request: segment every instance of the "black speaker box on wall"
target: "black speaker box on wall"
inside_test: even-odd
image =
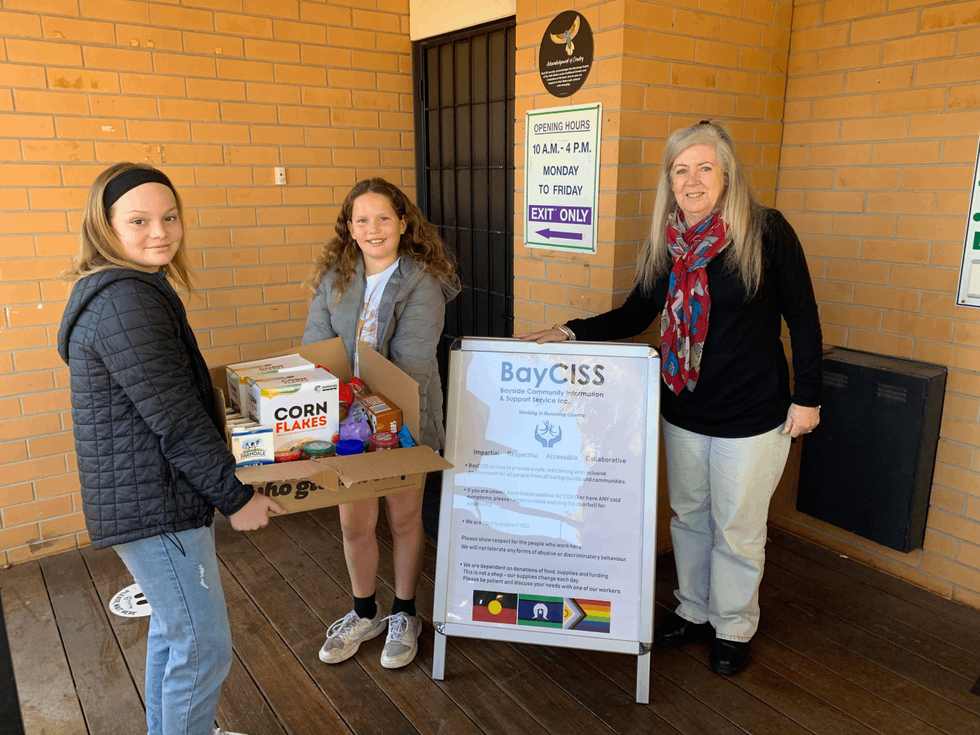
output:
[[[906,553],[922,547],[938,443],[947,370],[944,367],[835,347],[823,360],[823,387],[820,425],[803,440],[797,503],[797,510],[893,549]]]

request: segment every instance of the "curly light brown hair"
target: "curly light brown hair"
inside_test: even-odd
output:
[[[389,202],[396,215],[406,223],[406,229],[399,242],[398,253],[410,255],[420,268],[431,275],[443,284],[456,286],[459,282],[453,257],[447,250],[434,225],[427,221],[418,207],[396,186],[382,178],[376,177],[358,182],[343,200],[335,227],[335,236],[328,241],[314,261],[313,271],[305,283],[311,299],[328,271],[335,271],[334,283],[338,302],[350,288],[361,252],[349,229],[354,203],[362,195],[372,193],[384,196]]]

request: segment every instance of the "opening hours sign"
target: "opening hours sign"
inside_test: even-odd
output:
[[[525,123],[525,243],[527,247],[595,253],[597,236],[598,183],[601,130],[601,103],[527,111]]]

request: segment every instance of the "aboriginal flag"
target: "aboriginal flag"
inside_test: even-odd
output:
[[[518,598],[517,594],[513,594],[490,591],[474,591],[473,597],[472,620],[476,622],[486,622],[517,625],[517,608]]]

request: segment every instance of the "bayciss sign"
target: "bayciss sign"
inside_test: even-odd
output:
[[[591,252],[596,252],[596,226],[599,188],[598,184],[601,132],[601,102],[587,105],[527,111],[526,116],[525,157],[525,242],[528,247]]]

